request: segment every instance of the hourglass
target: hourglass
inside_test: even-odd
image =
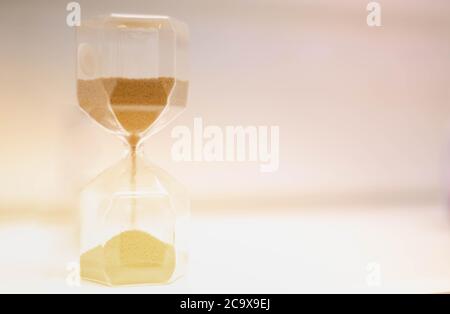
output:
[[[187,260],[186,243],[186,222],[189,212],[189,202],[184,188],[165,172],[143,159],[142,142],[175,118],[186,106],[188,86],[187,72],[188,56],[188,31],[184,24],[170,17],[114,14],[82,22],[77,31],[78,53],[78,71],[77,92],[79,105],[84,112],[99,124],[123,140],[127,148],[127,154],[119,163],[105,171],[85,187],[81,194],[81,277],[86,280],[108,285],[162,284],[172,282],[184,273]]]

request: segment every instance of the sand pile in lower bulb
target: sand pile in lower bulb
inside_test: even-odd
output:
[[[135,230],[124,232],[108,241],[104,246],[99,246],[83,254],[80,261],[81,265],[81,277],[86,280],[112,285],[122,285],[152,283],[158,284],[168,282],[174,273],[175,265],[175,251],[172,245],[165,243],[145,232]]]

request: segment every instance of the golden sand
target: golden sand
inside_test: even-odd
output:
[[[81,269],[81,277],[86,280],[112,285],[151,284],[167,283],[174,273],[175,265],[175,251],[173,246],[163,242],[147,233],[140,231],[134,230],[124,232],[108,241],[104,246],[99,246],[83,254],[80,261]]]
[[[162,77],[160,78],[132,79],[124,78],[103,78],[91,80],[79,80],[77,92],[80,106],[101,124],[105,125],[105,119],[116,119],[124,129],[130,134],[138,134],[143,132],[148,129],[159,116],[167,104],[169,96],[174,86],[175,80],[172,78]]]

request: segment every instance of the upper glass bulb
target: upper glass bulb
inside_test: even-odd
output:
[[[188,46],[189,38],[187,26],[178,20],[165,16],[114,14],[82,22],[77,32],[78,52],[78,76],[77,92],[79,105],[88,115],[108,130],[125,137],[135,136],[141,139],[159,130],[177,116],[186,107],[188,88]]]

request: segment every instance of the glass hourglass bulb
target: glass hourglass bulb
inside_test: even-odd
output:
[[[188,36],[186,26],[172,18],[159,16],[112,15],[83,22],[78,31],[78,77],[77,90],[79,106],[87,115],[109,131],[124,139],[128,147],[128,155],[114,166],[106,170],[85,187],[81,195],[82,238],[81,275],[83,279],[108,285],[161,284],[173,281],[184,273],[187,258],[186,245],[186,222],[189,212],[189,200],[183,186],[161,169],[145,160],[141,147],[145,138],[162,128],[179,114],[186,105],[188,85],[186,69]]]

